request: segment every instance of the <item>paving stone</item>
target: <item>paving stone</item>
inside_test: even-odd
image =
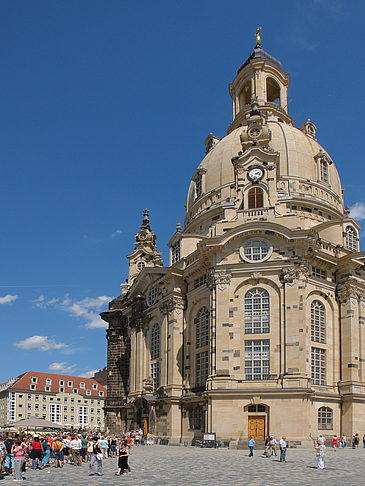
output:
[[[206,449],[188,447],[179,447],[159,446],[143,447],[133,448],[129,462],[133,473],[120,477],[114,476],[117,469],[117,458],[103,460],[103,477],[88,476],[88,465],[83,464],[80,468],[65,464],[64,469],[48,468],[41,471],[27,470],[25,485],[54,486],[74,485],[81,486],[104,486],[124,483],[142,486],[214,486],[218,485],[233,486],[265,486],[272,484],[309,485],[321,480],[323,484],[340,485],[347,483],[365,485],[362,471],[365,459],[365,448],[339,450],[335,452],[331,449],[327,449],[324,470],[317,470],[315,452],[307,449],[289,449],[287,455],[288,463],[282,463],[276,458],[264,458],[261,451],[256,451],[253,458],[248,457],[248,450]],[[13,483],[13,477],[7,477],[1,484]]]

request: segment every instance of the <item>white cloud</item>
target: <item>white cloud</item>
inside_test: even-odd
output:
[[[351,217],[358,220],[364,220],[365,218],[365,203],[360,202],[356,202],[350,209]]]
[[[52,371],[63,372],[71,372],[75,369],[76,365],[75,364],[69,365],[65,362],[53,362],[48,366],[48,370]]]
[[[66,294],[62,300],[55,298],[48,300],[41,296],[33,301],[37,307],[44,308],[54,306],[58,307],[72,316],[84,320],[84,326],[88,328],[107,328],[107,324],[103,321],[97,313],[113,298],[108,296],[100,296],[93,298],[88,297],[81,300],[75,300],[71,298],[69,294]]]
[[[38,349],[42,351],[46,351],[54,349],[61,349],[69,347],[65,343],[57,342],[53,339],[49,338],[46,336],[39,336],[35,335],[20,341],[13,345],[17,347],[25,350],[34,349]]]
[[[13,295],[7,294],[6,296],[2,297],[0,297],[0,304],[4,304],[11,303],[17,300],[18,299],[18,295]]]
[[[95,370],[91,370],[83,373],[79,376],[81,376],[85,378],[93,378],[94,374],[100,370],[96,369]]]
[[[114,237],[115,237],[122,233],[122,230],[118,229],[114,231],[111,236]]]

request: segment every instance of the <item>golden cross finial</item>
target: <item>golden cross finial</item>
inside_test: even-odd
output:
[[[260,47],[261,47],[261,40],[260,33],[261,27],[258,27],[255,34],[255,48]]]

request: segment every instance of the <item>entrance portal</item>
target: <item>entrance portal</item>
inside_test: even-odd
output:
[[[249,416],[248,419],[248,436],[250,439],[251,435],[255,440],[264,440],[265,438],[265,416]]]

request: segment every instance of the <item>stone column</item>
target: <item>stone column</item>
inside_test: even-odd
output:
[[[360,379],[359,375],[360,349],[359,303],[358,290],[354,285],[348,284],[342,284],[338,290],[338,295],[341,305],[340,315],[341,325],[342,377],[342,382],[354,381],[358,382]]]
[[[217,379],[220,376],[225,379],[230,378],[231,368],[231,359],[234,350],[230,348],[229,331],[227,327],[227,323],[231,314],[235,311],[228,306],[230,301],[229,294],[230,284],[231,278],[231,274],[223,270],[214,271],[214,281],[216,293],[216,316],[215,329],[212,330],[213,334],[212,339],[213,343],[212,358],[216,362],[212,364],[212,371]]]

